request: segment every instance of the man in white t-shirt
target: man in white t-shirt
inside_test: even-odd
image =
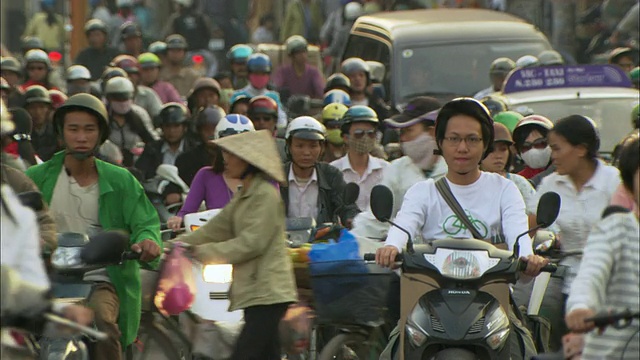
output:
[[[528,230],[528,224],[524,201],[516,186],[512,182],[498,174],[482,172],[478,165],[493,141],[493,122],[487,109],[479,102],[470,98],[454,99],[446,104],[439,113],[436,122],[436,142],[448,166],[446,178],[453,194],[483,237],[495,244],[507,242],[509,249],[513,249],[517,236]],[[412,186],[406,194],[401,208],[395,220],[396,224],[413,234],[420,232],[423,239],[466,238],[472,237],[471,233],[456,216],[437,190],[433,179],[428,179]],[[376,261],[382,266],[392,266],[396,256],[407,244],[407,237],[405,233],[392,226],[384,246],[376,252]],[[520,239],[520,254],[528,264],[524,274],[535,277],[547,262],[544,258],[533,255],[531,239],[526,235]]]

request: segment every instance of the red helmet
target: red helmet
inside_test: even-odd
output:
[[[267,96],[261,95],[252,98],[249,103],[248,114],[250,117],[255,114],[265,114],[277,117],[278,115],[278,106],[275,100]]]
[[[120,68],[124,70],[128,73],[139,73],[139,63],[137,59],[131,55],[127,55],[123,54],[117,56],[111,61],[110,66]]]
[[[51,101],[51,106],[55,109],[59,108],[61,105],[65,103],[68,98],[66,94],[63,92],[59,90],[55,89],[51,89],[49,90],[49,94]]]

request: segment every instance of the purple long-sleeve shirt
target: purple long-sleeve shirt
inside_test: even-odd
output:
[[[321,74],[316,67],[306,64],[304,74],[298,77],[292,65],[288,64],[280,67],[273,78],[274,83],[279,90],[288,89],[291,95],[307,95],[312,98],[321,99],[323,96],[323,92],[325,84]]]
[[[233,193],[224,180],[223,175],[213,172],[211,166],[207,166],[200,169],[195,175],[190,187],[189,192],[180,211],[176,215],[183,218],[185,215],[198,212],[201,203],[205,200],[205,206],[207,210],[223,208],[231,200]],[[278,190],[280,186],[274,181],[270,181]]]
[[[158,81],[153,84],[152,88],[157,94],[161,100],[163,104],[170,102],[175,102],[182,103],[184,102],[175,88],[171,83],[163,81]]]
[[[223,208],[232,198],[233,193],[229,188],[224,180],[223,175],[212,172],[212,167],[208,166],[200,169],[196,174],[191,184],[189,192],[182,207],[177,215],[183,217],[187,214],[198,212],[201,202],[205,201],[206,210]]]

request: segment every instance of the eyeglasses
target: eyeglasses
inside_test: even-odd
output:
[[[353,135],[354,138],[358,139],[362,138],[365,134],[371,138],[375,138],[376,136],[376,130],[372,129],[368,130],[356,129],[358,130],[354,130]]]
[[[37,70],[41,71],[46,70],[46,67],[42,66],[31,66],[27,67],[28,72],[29,71],[33,71]]]
[[[532,148],[539,149],[543,149],[547,147],[548,143],[546,139],[544,138],[540,138],[532,142],[526,142],[522,144],[520,148],[522,153],[526,152],[532,149]]]
[[[481,137],[474,136],[470,136],[465,138],[463,138],[456,136],[452,136],[448,137],[444,137],[444,143],[445,141],[448,145],[457,146],[463,141],[468,145],[471,146],[476,146],[481,144],[483,140]]]

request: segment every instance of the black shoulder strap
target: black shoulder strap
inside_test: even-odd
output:
[[[455,197],[452,193],[450,187],[446,181],[445,177],[443,177],[434,182],[438,191],[447,203],[451,209],[456,215],[464,224],[469,230],[476,239],[483,239],[476,227],[472,224],[459,203]]]
[[[602,220],[610,215],[617,213],[625,213],[630,212],[630,210],[622,206],[616,205],[613,205],[606,207],[602,214]]]

